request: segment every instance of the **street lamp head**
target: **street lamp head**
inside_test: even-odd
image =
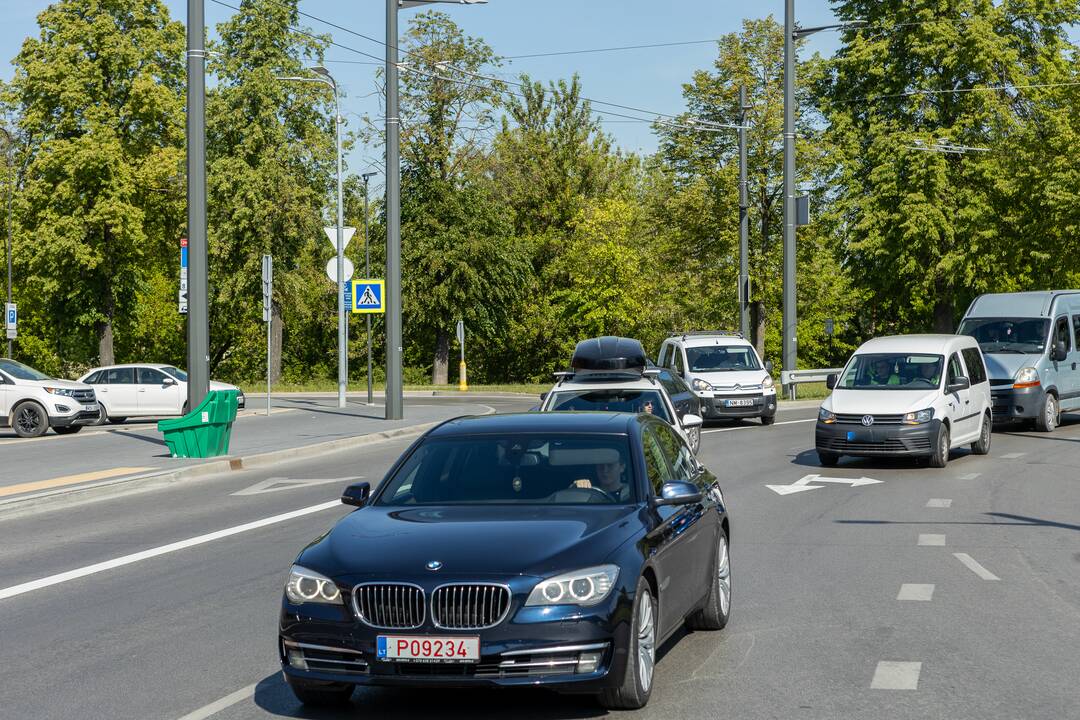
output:
[[[326,67],[322,65],[316,65],[309,68],[312,72],[326,77],[330,77],[330,74]]]
[[[369,172],[361,174],[362,179],[366,182],[371,178],[376,176],[380,173],[374,172]]]

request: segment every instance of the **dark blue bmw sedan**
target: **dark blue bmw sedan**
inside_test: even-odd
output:
[[[656,648],[685,623],[695,629],[722,629],[729,619],[731,592],[728,517],[719,485],[670,426],[653,416],[603,413],[545,413],[462,418],[442,424],[412,444],[373,493],[366,482],[348,487],[342,501],[359,508],[302,551],[290,571],[281,608],[279,650],[286,680],[301,702],[316,704],[347,703],[356,684],[421,687],[544,685],[563,692],[596,694],[610,708],[644,707],[652,690]]]

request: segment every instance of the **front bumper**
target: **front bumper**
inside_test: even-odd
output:
[[[991,387],[993,420],[997,423],[1036,418],[1041,413],[1046,394],[1045,389],[1040,385],[1035,387],[1019,388],[1008,386],[997,388]]]
[[[775,416],[777,408],[777,397],[775,392],[764,394],[760,392],[739,394],[718,392],[711,392],[697,395],[700,401],[702,417],[708,419],[738,418],[747,417]],[[727,401],[748,401],[752,403],[748,405],[729,406]]]
[[[815,444],[818,452],[861,457],[898,456],[927,456],[932,454],[941,421],[936,419],[921,425],[874,425],[869,427],[849,424],[827,424],[817,420],[815,432]]]
[[[65,427],[90,425],[96,423],[100,417],[100,406],[95,405],[90,409],[77,403],[68,404],[57,403],[61,406],[68,407],[69,411],[65,413],[56,408],[58,414],[50,414],[49,421],[50,427]]]
[[[286,681],[304,683],[347,683],[361,685],[424,687],[505,687],[542,685],[565,693],[596,693],[620,684],[625,671],[633,599],[624,595],[614,597],[597,608],[520,609],[520,600],[507,618],[496,627],[477,631],[442,631],[428,624],[417,630],[377,630],[357,620],[350,609],[331,606],[296,606],[284,600],[280,619],[278,651]],[[480,661],[472,664],[442,663],[390,662],[377,658],[378,635],[480,636]],[[600,654],[598,665],[577,667],[583,656]]]

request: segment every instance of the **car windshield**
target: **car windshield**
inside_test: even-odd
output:
[[[881,390],[925,390],[940,387],[944,360],[942,355],[917,354],[877,353],[856,355],[850,362],[838,384],[836,389]]]
[[[411,454],[387,483],[375,504],[387,506],[513,504],[534,505],[628,504],[637,501],[628,438],[624,436],[539,433],[530,433],[434,439],[425,442]]]
[[[563,390],[555,393],[549,411],[595,411],[641,413],[649,413],[657,416],[666,422],[671,422],[659,390],[603,389],[596,390]]]
[[[1049,334],[1050,324],[1049,319],[1033,318],[970,318],[963,321],[957,334],[972,336],[977,340],[983,352],[990,354],[1040,354],[1045,351],[1047,338]]]
[[[750,371],[762,369],[751,347],[743,346],[706,346],[686,349],[688,365],[691,372],[709,372]]]
[[[187,373],[184,371],[172,366],[166,366],[161,368],[162,371],[178,380],[182,382],[186,382],[188,378]]]
[[[21,380],[38,381],[50,380],[52,378],[30,367],[16,361],[9,359],[0,359],[0,369],[13,378]]]

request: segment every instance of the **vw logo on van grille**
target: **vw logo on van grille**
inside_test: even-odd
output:
[[[864,415],[861,420],[862,425],[869,427],[873,425],[874,421],[874,417],[871,415]]]

